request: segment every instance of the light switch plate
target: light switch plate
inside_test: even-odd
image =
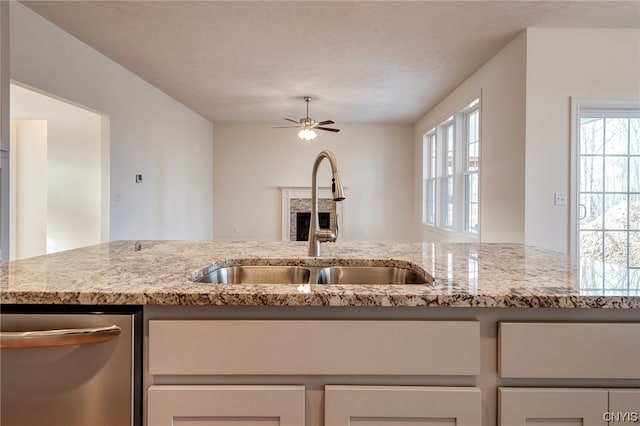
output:
[[[565,192],[555,192],[554,195],[554,205],[559,206],[566,206],[567,204],[567,193]]]

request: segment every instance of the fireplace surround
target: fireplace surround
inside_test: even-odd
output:
[[[311,213],[311,187],[291,186],[281,186],[282,208],[282,233],[281,237],[282,241],[296,241],[298,236],[297,231],[297,213]],[[338,240],[343,239],[344,235],[343,218],[344,202],[337,203],[333,201],[332,196],[331,187],[327,186],[320,186],[318,196],[318,209],[320,213],[329,213],[329,228],[335,230],[337,224],[339,231]]]

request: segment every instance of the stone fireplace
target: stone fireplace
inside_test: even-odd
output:
[[[311,209],[311,187],[280,187],[282,195],[282,241],[293,241],[308,240],[308,231]],[[337,203],[333,201],[332,196],[331,187],[319,187],[318,207],[320,215],[320,220],[319,224],[321,228],[336,229],[336,222],[340,230],[338,237],[339,241],[343,236],[342,213],[343,209],[342,202]],[[299,225],[307,229],[298,229]]]
[[[291,230],[291,240],[302,241],[308,241],[311,219],[311,211],[300,211],[296,213],[295,224],[292,224],[291,228],[296,228]],[[321,211],[318,213],[319,227],[321,229],[333,229],[332,226],[335,227],[335,219],[332,224],[332,217],[336,216],[330,211]]]

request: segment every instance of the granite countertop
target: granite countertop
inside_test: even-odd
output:
[[[635,286],[627,284],[614,289],[604,288],[602,276],[584,276],[579,279],[577,261],[559,253],[516,244],[412,243],[339,242],[323,245],[323,257],[315,258],[306,257],[307,243],[293,242],[205,241],[118,241],[7,263],[0,265],[0,304],[95,304],[275,306],[406,306],[559,308],[603,308],[626,309],[640,308],[640,289],[636,278]],[[315,266],[333,264],[373,264],[409,266],[426,273],[434,279],[433,283],[417,285],[363,285],[283,284],[227,285],[200,283],[192,281],[217,266],[235,264],[294,264]]]

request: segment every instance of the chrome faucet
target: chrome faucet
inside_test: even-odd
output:
[[[338,232],[337,221],[336,222],[336,232],[325,229],[320,229],[319,225],[317,172],[320,164],[325,157],[329,161],[332,171],[332,191],[334,201],[341,201],[345,199],[343,187],[339,175],[336,160],[334,154],[328,150],[324,150],[319,153],[314,162],[312,174],[312,196],[311,217],[309,233],[309,245],[308,256],[318,257],[321,255],[320,242],[332,242],[336,241]]]

